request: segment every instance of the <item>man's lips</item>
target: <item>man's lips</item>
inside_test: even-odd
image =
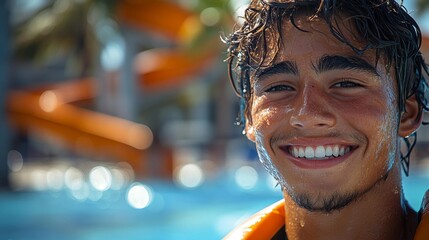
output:
[[[333,145],[329,145],[307,146],[290,146],[285,149],[289,153],[296,158],[304,158],[314,160],[322,160],[326,158],[330,158],[335,157],[342,156],[351,151],[352,147],[353,146],[334,144]]]
[[[342,162],[345,160],[356,150],[357,146],[348,144],[338,144],[330,143],[332,144],[308,145],[301,144],[287,145],[279,146],[280,150],[285,153],[292,162],[298,166],[304,168],[324,168],[333,166]]]

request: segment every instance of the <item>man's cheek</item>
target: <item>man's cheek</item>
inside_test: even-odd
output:
[[[257,134],[256,137],[256,146],[260,162],[261,162],[263,166],[266,170],[282,187],[283,189],[286,185],[286,182],[280,172],[278,168],[273,161],[273,158],[272,153],[269,152],[269,148],[266,146],[264,146],[263,137]]]
[[[253,118],[254,128],[259,130],[262,131],[271,127],[277,122],[279,117],[282,121],[282,122],[286,120],[285,116],[286,116],[287,112],[282,112],[280,108],[272,106],[270,106],[266,108],[255,108],[253,112]]]

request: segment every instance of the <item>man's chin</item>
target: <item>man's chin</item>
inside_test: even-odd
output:
[[[334,211],[339,211],[353,202],[363,194],[357,193],[334,193],[329,195],[325,194],[320,194],[320,193],[316,195],[312,194],[301,194],[293,193],[289,194],[294,202],[300,207],[305,209],[311,212],[332,213]]]
[[[373,184],[365,189],[356,190],[348,192],[333,192],[329,193],[326,191],[322,191],[318,190],[319,192],[314,191],[310,193],[307,188],[307,192],[298,192],[297,188],[292,188],[286,184],[286,181],[281,182],[282,188],[298,206],[312,212],[317,212],[330,213],[337,210],[339,211],[360,198],[377,186],[384,183],[388,179],[390,170],[383,175]]]

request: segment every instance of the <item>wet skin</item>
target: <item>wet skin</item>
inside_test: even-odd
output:
[[[298,18],[298,25],[310,32],[299,31],[289,23],[285,22],[282,46],[273,66],[259,72],[252,80],[252,94],[250,113],[246,126],[248,138],[255,142],[262,162],[271,173],[279,179],[285,193],[286,200],[312,211],[324,211],[328,212],[345,207],[367,195],[377,198],[374,192],[384,188],[386,192],[395,192],[397,196],[402,193],[398,153],[399,137],[409,136],[420,124],[415,118],[417,111],[416,102],[412,99],[407,102],[407,113],[399,113],[397,105],[397,93],[393,70],[387,71],[382,58],[377,64],[373,50],[359,56],[348,47],[333,37],[325,23],[317,20],[310,22],[303,18]],[[392,195],[393,206],[400,208],[403,204],[401,197]],[[378,198],[388,198],[379,191]],[[331,153],[333,148],[341,149],[335,154]]]

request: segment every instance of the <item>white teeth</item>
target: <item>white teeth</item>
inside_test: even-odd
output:
[[[299,152],[299,157],[301,157],[301,158],[305,156],[305,153],[304,148],[300,147],[299,150],[298,154]]]
[[[344,155],[345,149],[344,147],[340,147],[339,152],[340,157],[341,156]]]
[[[308,158],[314,158],[314,149],[311,147],[306,147],[305,150],[305,157]]]
[[[299,150],[297,148],[293,148],[293,153],[294,157],[299,157]]]
[[[338,157],[339,153],[339,146],[337,145],[336,144],[333,148],[333,156]]]
[[[325,158],[342,156],[347,153],[351,151],[351,147],[350,146],[346,147],[346,146],[333,145],[331,146],[325,146],[309,147],[311,146],[303,147],[291,147],[290,150],[290,154],[297,158],[302,158],[317,159],[321,159]]]
[[[326,147],[325,151],[325,155],[328,156],[332,156],[333,152],[332,154],[332,148],[333,147],[330,146]]]
[[[319,146],[317,147],[316,148],[315,153],[315,157],[317,158],[321,158],[325,157],[325,148],[323,146]]]

